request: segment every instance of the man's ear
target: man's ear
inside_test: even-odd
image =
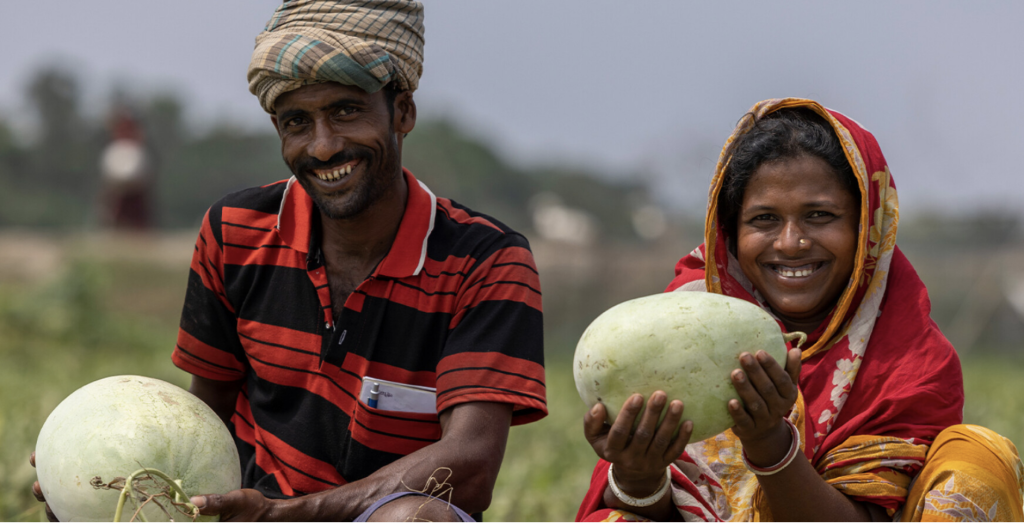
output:
[[[411,91],[402,91],[395,96],[394,107],[394,120],[393,124],[396,132],[403,135],[412,131],[416,123],[417,111],[416,105]]]

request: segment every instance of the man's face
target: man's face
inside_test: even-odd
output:
[[[413,129],[416,111],[410,92],[400,92],[394,100],[394,111],[389,111],[387,96],[383,90],[370,94],[357,87],[330,82],[308,85],[282,94],[275,102],[276,114],[271,117],[280,136],[284,161],[325,216],[332,219],[345,219],[355,217],[396,188],[401,181],[401,137]]]

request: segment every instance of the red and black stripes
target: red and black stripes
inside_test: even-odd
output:
[[[445,199],[437,199],[408,172],[409,198],[394,246],[375,271],[342,305],[331,306],[326,272],[319,249],[319,214],[300,185],[285,181],[229,195],[213,206],[204,219],[193,260],[174,363],[190,373],[216,380],[246,379],[232,422],[243,465],[243,484],[274,496],[302,495],[360,479],[391,462],[442,438],[438,414],[401,413],[370,408],[358,398],[364,376],[437,389],[437,411],[468,402],[501,402],[513,405],[513,424],[532,421],[546,415],[542,341],[542,312],[539,280],[527,240],[494,219]]]

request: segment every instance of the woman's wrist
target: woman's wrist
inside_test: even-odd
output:
[[[748,461],[758,466],[771,466],[776,464],[784,458],[790,450],[793,443],[797,438],[791,430],[786,419],[782,419],[772,432],[758,441],[743,441],[743,451]]]
[[[778,472],[786,468],[800,452],[799,447],[800,437],[799,432],[795,425],[788,420],[784,419],[779,427],[783,429],[773,431],[772,442],[761,448],[750,448],[744,443],[742,455],[744,463],[750,470],[759,475],[770,475]]]
[[[620,501],[632,507],[645,507],[650,506],[661,500],[670,491],[671,481],[671,467],[669,466],[660,472],[625,478],[615,468],[615,464],[609,464],[608,477],[609,487],[613,495]]]

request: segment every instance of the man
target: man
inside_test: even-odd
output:
[[[281,139],[283,157],[293,174],[292,179],[228,195],[208,210],[197,239],[173,362],[193,375],[190,391],[209,404],[231,429],[239,449],[244,490],[192,497],[202,514],[230,520],[460,520],[488,508],[510,425],[534,421],[546,415],[539,281],[526,239],[495,220],[435,196],[400,164],[403,139],[415,126],[416,108],[413,97],[422,68],[422,7],[418,2],[383,0],[350,3],[298,0],[281,4],[257,41],[249,71],[250,88],[268,113]]]

